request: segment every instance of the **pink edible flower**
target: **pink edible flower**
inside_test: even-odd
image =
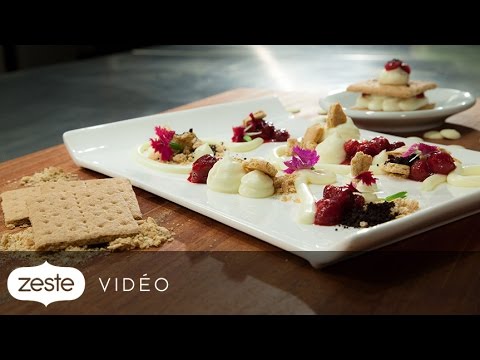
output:
[[[373,177],[373,173],[369,171],[366,171],[359,174],[354,178],[361,181],[367,186],[369,186],[376,183],[377,178]]]
[[[435,146],[433,146],[423,143],[416,143],[412,145],[411,145],[407,151],[402,154],[402,157],[406,157],[405,158],[410,156],[418,151],[420,151],[423,155],[427,155],[434,152],[439,150],[439,148]]]
[[[305,169],[312,169],[314,165],[318,162],[319,158],[320,158],[316,151],[314,150],[303,149],[296,145],[293,149],[293,155],[291,160],[283,162],[287,167],[287,169],[283,171],[288,174],[292,174],[294,172],[298,170]]]
[[[158,138],[156,139],[150,138],[151,147],[157,152],[161,154],[161,161],[170,161],[173,155],[173,151],[170,146],[170,142],[172,141],[175,132],[159,126],[155,127],[155,132]]]

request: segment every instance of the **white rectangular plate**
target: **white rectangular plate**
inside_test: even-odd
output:
[[[401,191],[408,191],[409,197],[419,200],[421,209],[414,214],[366,229],[344,228],[297,224],[294,220],[299,205],[292,201],[281,201],[276,197],[261,199],[246,198],[238,195],[212,192],[204,184],[192,184],[186,180],[187,175],[162,172],[145,166],[137,159],[136,148],[154,135],[154,127],[158,125],[168,126],[180,133],[192,128],[200,138],[214,138],[225,141],[231,140],[232,126],[238,126],[247,114],[262,109],[268,114],[268,119],[277,126],[287,128],[292,136],[301,137],[310,123],[306,120],[294,118],[287,113],[276,97],[270,97],[250,101],[236,102],[171,113],[155,115],[85,128],[66,132],[63,137],[66,147],[77,165],[111,176],[127,177],[136,186],[288,251],[295,253],[309,261],[316,268],[352,255],[351,251],[359,252],[374,249],[478,212],[480,201],[480,188],[457,188],[443,183],[434,192],[420,192],[420,183],[380,176],[380,187],[386,196]],[[480,164],[479,152],[461,149],[452,149],[453,155],[462,160],[464,164]],[[273,149],[280,144],[268,143],[251,152],[242,154],[246,157],[261,156],[267,159],[273,157]],[[362,130],[361,136],[368,139],[379,135],[383,135],[392,141],[405,140],[398,137]],[[312,192],[320,199],[323,186],[312,186]],[[350,181],[347,177],[338,176],[337,183],[343,185]]]

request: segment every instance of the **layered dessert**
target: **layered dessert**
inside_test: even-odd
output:
[[[398,59],[393,59],[385,64],[384,68],[377,79],[369,80],[363,82],[350,85],[346,91],[361,93],[357,100],[354,109],[360,110],[383,111],[391,112],[400,111],[414,111],[434,108],[434,104],[430,103],[428,99],[425,95],[426,91],[438,87],[434,82],[416,81],[410,80],[411,69],[408,64]]]

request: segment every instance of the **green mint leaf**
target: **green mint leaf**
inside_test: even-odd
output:
[[[401,191],[403,192],[399,192],[386,197],[385,200],[385,201],[389,202],[395,200],[395,199],[404,198],[407,196],[407,192],[405,191]]]
[[[170,142],[170,145],[169,143],[171,149],[178,151],[183,151],[183,147],[179,144],[174,142]]]

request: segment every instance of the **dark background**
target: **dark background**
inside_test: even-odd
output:
[[[62,143],[62,134],[69,130],[150,115],[226,91],[238,88],[268,89],[280,92],[286,91],[309,92],[316,100],[334,90],[345,89],[349,84],[377,76],[386,61],[395,57],[407,61],[412,69],[412,79],[434,81],[441,87],[470,91],[476,96],[480,96],[480,46],[462,45],[193,45],[151,45],[131,42],[135,44],[113,45],[0,45],[0,162]]]
[[[124,52],[132,49],[151,45],[149,44],[132,44],[128,45],[0,45],[0,73],[5,72],[25,69],[34,67],[62,62],[72,61],[91,58],[93,57],[107,55],[119,52]]]

